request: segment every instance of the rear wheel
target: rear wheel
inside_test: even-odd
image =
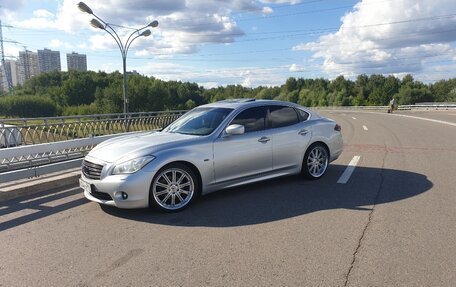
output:
[[[310,146],[306,152],[304,157],[302,169],[302,173],[304,177],[313,180],[321,178],[325,173],[329,163],[329,157],[328,152],[325,146],[321,143],[317,143]]]
[[[149,200],[150,206],[153,206],[163,211],[170,212],[180,211],[188,206],[196,196],[197,191],[199,188],[197,179],[193,171],[184,164],[174,163],[176,164],[171,164],[161,169],[154,178],[150,189]]]

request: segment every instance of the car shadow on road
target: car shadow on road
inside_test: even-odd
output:
[[[18,198],[3,202],[0,202],[0,232],[9,229],[43,218],[62,212],[66,210],[80,206],[89,202],[88,200],[80,196],[82,190],[78,187],[72,186],[67,186],[69,187],[52,189],[30,195],[23,196]]]
[[[239,226],[265,223],[289,218],[323,210],[338,209],[351,209],[363,212],[371,210],[374,204],[385,204],[410,198],[421,194],[431,189],[433,185],[425,175],[408,171],[366,167],[358,167],[352,177],[347,184],[340,184],[336,183],[346,166],[338,165],[331,165],[324,178],[316,181],[306,181],[297,176],[287,177],[220,191],[201,197],[185,210],[175,213],[163,213],[146,209],[136,210],[124,210],[102,205],[104,211],[114,216],[137,221],[173,226],[206,227],[224,227]]]

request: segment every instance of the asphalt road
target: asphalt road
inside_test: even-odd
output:
[[[219,192],[203,197],[186,210],[176,214],[163,214],[146,210],[121,210],[99,206],[84,199],[80,188],[57,190],[0,204],[0,286],[294,286],[456,286],[456,111],[400,112],[396,114],[340,111],[320,111],[342,125],[345,147],[342,156],[332,164],[323,179],[311,182],[293,176]],[[360,160],[347,183],[337,183],[351,161],[358,156]],[[398,114],[437,120],[441,122],[398,116]]]

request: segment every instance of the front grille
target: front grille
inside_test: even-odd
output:
[[[111,196],[107,193],[95,191],[91,191],[90,194],[94,197],[101,200],[113,200]]]
[[[103,168],[103,165],[96,164],[85,160],[83,160],[82,165],[82,173],[83,173],[85,177],[92,179],[99,180],[101,176],[101,172]]]

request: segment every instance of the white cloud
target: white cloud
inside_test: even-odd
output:
[[[30,29],[54,29],[58,27],[56,22],[55,19],[55,15],[48,11],[44,9],[34,10],[33,13],[34,17],[21,21],[15,21],[14,20],[13,25],[18,27]]]
[[[246,76],[248,77],[245,77],[241,85],[245,87],[252,87],[252,80],[250,76]]]
[[[5,51],[5,55],[7,59],[13,59],[20,53],[18,52],[23,50],[23,48],[21,47],[16,45],[6,44],[4,46]]]
[[[321,36],[317,42],[305,43],[295,46],[293,50],[305,50],[312,51],[315,58],[322,58],[324,71],[331,75],[337,75],[342,74],[348,76],[364,73],[417,73],[423,70],[423,64],[432,60],[444,58],[448,59],[455,55],[455,50],[448,44],[456,40],[456,30],[448,28],[456,26],[456,17],[450,12],[456,10],[456,2],[452,0],[401,0],[391,1],[363,0],[354,6],[354,10],[341,18],[342,24],[337,32]]]
[[[288,66],[282,66],[271,68],[245,67],[221,69],[201,69],[201,67],[159,61],[151,60],[142,65],[131,66],[128,70],[136,70],[143,74],[165,80],[189,81],[199,83],[206,87],[225,86],[229,84],[239,84],[247,87],[266,86],[274,86],[281,85],[286,80],[286,76],[279,74],[288,71]]]
[[[49,46],[50,47],[55,49],[57,48],[74,49],[74,46],[67,42],[64,42],[58,39],[54,39],[50,41]]]
[[[5,20],[5,19],[9,21],[14,18],[15,12],[21,9],[25,6],[25,0],[2,0],[0,6],[0,17],[4,18],[6,18],[1,20]]]
[[[82,44],[78,44],[77,47],[79,49],[83,50],[88,49],[88,45],[85,43],[80,43]]]
[[[153,1],[145,0],[126,1],[120,0],[97,1],[93,0],[88,0],[84,2],[100,17],[107,22],[130,27],[140,27],[153,20],[158,20],[160,24],[157,28],[151,28],[152,36],[145,39],[137,39],[132,47],[138,50],[144,55],[157,55],[183,53],[194,53],[203,45],[210,43],[222,43],[226,44],[233,43],[238,38],[245,34],[238,26],[233,17],[233,13],[272,13],[272,8],[263,6],[264,1],[256,0],[235,0],[231,1],[221,0],[208,1],[202,0],[178,0],[174,1],[162,0]],[[15,26],[33,29],[57,29],[69,33],[78,33],[92,29],[88,22],[94,17],[77,9],[78,0],[61,0],[55,14],[45,10],[35,10],[33,18],[13,21]],[[107,34],[101,37],[102,33],[97,33],[88,39],[91,49],[98,49],[115,48],[116,44]],[[121,29],[117,31],[123,40],[133,31]],[[266,3],[293,3],[297,1],[269,1]],[[14,2],[10,0],[1,0],[7,1],[12,8]],[[19,3],[13,6],[20,7]]]
[[[63,2],[59,4],[56,14],[54,14],[49,11],[44,9],[40,9],[33,11],[33,17],[23,20],[11,19],[13,26],[30,29],[42,30],[46,29],[53,30],[60,30],[69,33],[73,33],[82,29],[82,27],[86,27],[91,18],[88,14],[84,14],[77,9],[78,0],[63,0]]]
[[[264,3],[273,4],[297,4],[301,2],[300,0],[261,0],[260,2]]]
[[[273,13],[273,9],[271,7],[265,6],[267,7],[263,7],[262,12],[264,14],[271,14]]]
[[[54,14],[44,9],[41,9],[33,11],[33,15],[36,17],[41,18],[53,18],[54,16]]]
[[[220,85],[216,82],[198,82],[198,85],[201,86],[202,86],[207,89],[210,89],[218,87]]]
[[[292,64],[289,69],[290,72],[300,72],[304,71],[303,67],[299,66],[301,65],[296,64]]]

